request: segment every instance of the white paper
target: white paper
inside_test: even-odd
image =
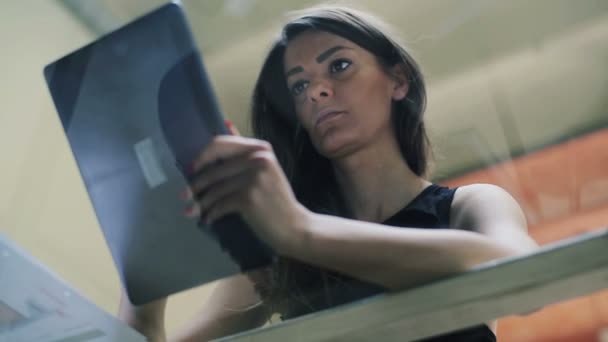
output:
[[[65,342],[100,341],[145,341],[144,337],[114,317],[102,310],[80,295],[72,288],[6,238],[0,234],[0,342],[26,342],[42,341]]]

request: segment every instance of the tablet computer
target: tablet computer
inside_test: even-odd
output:
[[[238,273],[266,266],[272,261],[273,254],[269,247],[261,242],[237,215],[229,215],[209,225],[182,216],[185,203],[179,200],[179,194],[187,185],[186,165],[190,164],[215,135],[228,133],[199,52],[188,26],[184,12],[179,4],[169,3],[49,64],[44,70],[45,78],[67,138],[124,287],[132,303],[141,304],[192,287]]]

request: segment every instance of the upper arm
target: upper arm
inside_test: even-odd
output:
[[[260,271],[254,271],[254,277],[249,277],[245,275],[239,275],[219,281],[203,308],[197,314],[194,319],[181,329],[171,340],[176,341],[197,341],[208,340],[233,334],[258,327],[264,324],[270,316],[269,305],[262,301],[251,278],[259,280],[263,277],[255,277],[255,273]]]
[[[472,230],[486,236],[512,250],[516,254],[532,251],[538,246],[529,236],[527,232],[527,225],[525,216],[521,208],[514,198],[506,191],[498,186],[487,184],[474,184],[459,188],[455,194],[451,212],[451,225],[455,228]]]

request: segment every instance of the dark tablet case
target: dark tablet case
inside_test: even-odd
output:
[[[227,134],[221,113],[182,9],[178,4],[169,3],[47,66],[44,73],[62,124],[85,185],[124,286],[132,303],[141,304],[186,289],[241,272],[269,265],[273,257],[271,249],[261,242],[238,216],[230,215],[209,226],[183,216],[184,203],[177,196],[187,185],[186,168],[215,134]]]

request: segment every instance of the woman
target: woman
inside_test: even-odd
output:
[[[192,217],[212,221],[229,213],[239,213],[260,238],[274,248],[281,258],[271,271],[261,270],[222,282],[196,320],[177,336],[176,340],[205,340],[262,325],[274,311],[288,318],[337,305],[383,291],[401,289],[464,271],[486,261],[531,251],[537,246],[527,235],[524,214],[512,197],[496,186],[479,184],[450,189],[432,184],[424,178],[428,168],[428,142],[422,117],[426,100],[424,82],[418,66],[405,50],[381,30],[382,24],[364,14],[349,9],[322,7],[304,11],[286,25],[268,55],[254,90],[252,113],[255,140],[234,135],[217,137],[192,165],[192,171],[200,174],[188,189],[194,199],[186,213]],[[123,299],[120,316],[152,339],[164,339],[164,300],[135,309]],[[484,325],[433,340],[494,341],[494,321]]]

